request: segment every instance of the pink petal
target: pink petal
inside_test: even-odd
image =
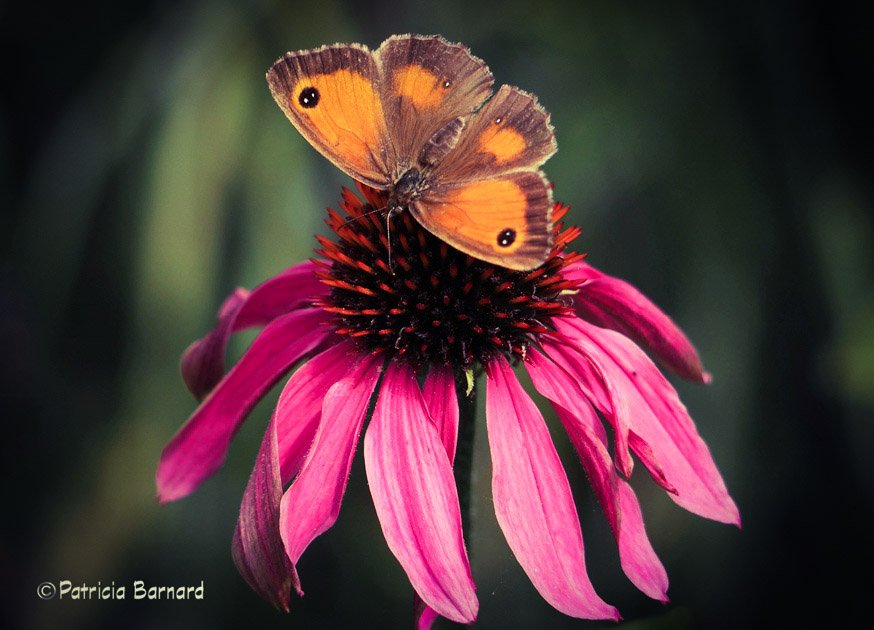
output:
[[[654,481],[661,487],[668,492],[673,494],[677,494],[677,490],[667,479],[663,470],[658,462],[656,457],[648,443],[631,430],[629,433],[629,445],[647,469]]]
[[[619,612],[596,595],[586,572],[582,533],[568,481],[540,412],[522,388],[505,359],[498,357],[488,365],[486,410],[488,435],[493,467],[492,487],[497,518],[508,544],[535,587],[552,606],[570,616],[589,619],[620,619]]]
[[[385,375],[372,420],[364,442],[365,465],[373,501],[388,545],[402,566],[415,590],[426,604],[439,615],[460,623],[472,623],[477,616],[478,604],[462,536],[460,509],[452,470],[436,427],[430,420],[414,374],[409,367],[392,362]]]
[[[289,592],[293,585],[300,593],[299,581],[296,571],[286,555],[279,532],[279,508],[282,490],[279,473],[276,422],[272,421],[267,430],[260,449],[257,460],[244,493],[238,522],[234,534],[232,546],[233,559],[239,571],[246,581],[258,594],[281,610],[289,612]]]
[[[232,333],[249,327],[265,325],[280,315],[311,304],[312,300],[326,292],[326,287],[314,275],[315,263],[309,261],[290,268],[251,291],[238,288],[226,299],[219,311],[218,324],[209,334],[191,344],[182,355],[181,368],[184,381],[196,398],[203,399],[224,375],[224,360],[228,339]]]
[[[601,272],[584,261],[566,267],[562,273],[569,279],[585,281],[575,298],[578,315],[591,323],[618,331],[634,340],[663,362],[669,368],[683,378],[708,384],[712,378],[704,370],[697,351],[687,337],[669,317],[631,284]]]
[[[660,470],[666,483],[676,491],[669,495],[676,503],[696,514],[722,522],[740,524],[740,518],[736,505],[729,495],[710,453],[674,389],[648,357],[630,340],[622,334],[595,326],[576,318],[555,318],[553,322],[561,333],[593,362],[602,367],[633,412],[630,418],[630,428],[650,449],[634,449],[638,456],[652,460],[648,470]]]
[[[289,268],[253,289],[245,305],[238,315],[233,330],[237,331],[256,326],[260,326],[285,313],[312,305],[313,300],[327,293],[327,287],[313,274],[319,267],[312,261],[307,261]]]
[[[449,367],[440,366],[428,371],[423,388],[423,395],[426,407],[432,420],[436,425],[451,465],[454,461],[458,436],[459,410],[453,373]],[[429,629],[439,615],[419,598],[416,593],[415,598],[415,606],[417,621],[417,629],[422,630]]]
[[[614,429],[615,441],[614,448],[616,465],[626,478],[630,478],[633,468],[633,462],[630,452],[630,427],[633,421],[631,417],[632,411],[627,400],[614,385],[615,379],[611,371],[614,367],[592,361],[584,345],[578,352],[566,344],[544,339],[543,346],[552,360],[574,376],[578,385],[586,396],[610,421]]]
[[[533,349],[528,354],[526,365],[535,388],[553,403],[564,426],[582,462],[617,540],[622,568],[631,581],[645,594],[661,601],[667,601],[666,593],[668,585],[667,573],[652,547],[646,534],[642,516],[636,496],[629,484],[617,475],[608,451],[606,435],[600,421],[590,403],[586,400],[577,384],[567,372]]]
[[[439,617],[438,613],[424,603],[417,593],[414,592],[414,613],[416,630],[430,630],[433,624]]]
[[[273,321],[261,332],[240,360],[215,388],[163,450],[156,476],[159,501],[165,502],[178,499],[189,494],[218,469],[224,461],[231,439],[247,414],[267,390],[297,361],[324,341],[331,331],[322,325],[329,315],[319,309],[306,309],[292,312]]]
[[[352,358],[356,351],[352,341],[346,341],[334,345],[313,357],[297,370],[289,380],[279,397],[274,414],[278,437],[278,449],[282,483],[287,485],[299,471],[312,444],[322,413],[326,392],[336,383],[350,376],[349,372],[355,364]]]
[[[351,356],[340,362],[347,376],[333,385],[324,394],[320,420],[311,446],[298,475],[281,500],[280,529],[286,552],[292,563],[296,563],[308,545],[319,535],[331,527],[337,519],[361,429],[372,393],[378,380],[380,359],[367,355],[357,361]]]
[[[242,288],[237,288],[226,299],[219,310],[218,324],[209,334],[190,344],[181,357],[180,368],[184,382],[190,391],[198,400],[202,400],[221,379],[224,374],[224,359],[227,342],[238,314],[248,297],[248,291]]]
[[[431,418],[437,427],[450,462],[454,461],[458,435],[459,411],[453,374],[450,368],[441,366],[430,370],[424,382],[423,393],[425,404]]]

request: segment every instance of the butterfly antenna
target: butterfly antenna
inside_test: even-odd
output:
[[[374,208],[370,210],[359,215],[354,216],[350,217],[342,223],[339,227],[340,228],[347,226],[349,224],[357,221],[372,214],[374,214],[385,210],[385,208]]]
[[[342,229],[344,227],[365,217],[379,212],[386,211],[386,233],[387,239],[388,265],[393,274],[391,248],[391,239],[390,220],[392,215],[392,211],[386,207],[374,208],[359,215],[350,217],[341,223],[338,229]]]

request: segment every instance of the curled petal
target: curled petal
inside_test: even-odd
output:
[[[644,461],[651,460],[646,467],[651,471],[659,471],[666,485],[675,491],[668,495],[678,504],[696,514],[722,522],[740,524],[740,517],[736,505],[729,495],[710,453],[674,389],[648,357],[626,336],[611,330],[603,329],[576,318],[556,318],[554,322],[558,331],[591,360],[604,368],[620,396],[627,401],[631,410],[630,429],[640,440],[635,439],[631,446]],[[637,447],[640,442],[648,445],[648,449]]]
[[[249,585],[262,597],[281,610],[289,612],[289,591],[293,586],[300,592],[299,581],[296,571],[286,555],[279,532],[279,511],[282,488],[279,472],[276,423],[272,420],[263,439],[256,463],[244,493],[237,525],[235,529],[232,546],[232,556],[239,571]]]
[[[647,469],[654,481],[661,487],[669,493],[676,494],[677,490],[667,479],[664,472],[659,463],[649,444],[631,430],[629,433],[629,445]]]
[[[313,272],[316,267],[315,263],[309,261],[290,268],[260,285],[250,292],[239,287],[227,297],[219,310],[217,326],[207,335],[191,344],[184,352],[181,361],[181,372],[186,385],[196,398],[202,400],[224,375],[224,360],[228,339],[232,333],[251,327],[265,325],[280,315],[309,305],[314,298],[325,293],[325,285],[318,281]]]
[[[365,356],[358,361],[349,356],[340,362],[347,376],[334,384],[324,395],[318,427],[299,474],[281,499],[280,529],[286,552],[292,563],[296,563],[308,545],[319,535],[331,527],[337,519],[361,429],[370,399],[379,376],[378,362],[373,356]]]
[[[631,338],[659,359],[671,370],[685,379],[709,384],[711,375],[704,371],[699,355],[690,341],[678,326],[667,315],[631,284],[601,272],[585,262],[577,262],[568,266],[563,272],[567,278],[584,282],[575,298],[577,314],[584,319],[599,326],[618,331]]]
[[[614,450],[616,457],[616,465],[625,478],[630,478],[633,468],[630,447],[631,436],[630,431],[633,410],[629,406],[628,401],[615,386],[616,377],[612,373],[614,366],[593,361],[583,345],[581,351],[577,351],[563,343],[556,342],[552,340],[544,340],[543,346],[552,360],[574,375],[578,386],[592,402],[610,421],[614,430],[615,439]]]
[[[209,334],[190,344],[181,357],[180,368],[183,379],[189,390],[198,400],[202,400],[221,379],[224,374],[224,358],[228,339],[232,331],[233,325],[240,310],[245,303],[249,293],[246,289],[238,288],[226,298],[219,310],[218,324]]]
[[[497,518],[509,546],[538,591],[555,608],[570,616],[589,619],[620,619],[619,612],[596,595],[586,572],[582,533],[568,481],[540,412],[521,387],[506,360],[499,356],[488,365],[486,412],[488,437],[493,467],[492,487]]]
[[[451,465],[454,461],[458,436],[459,411],[454,379],[451,369],[444,366],[439,366],[428,372],[423,387],[423,395],[429,415],[437,427]],[[414,608],[418,630],[428,630],[439,615],[415,594]]]
[[[458,436],[459,410],[453,374],[450,368],[442,366],[431,369],[425,379],[423,390],[423,395],[426,407],[431,418],[437,427],[450,462],[454,461]]]
[[[437,612],[429,606],[414,592],[414,608],[415,626],[416,630],[430,630],[433,624],[439,616]]]
[[[231,371],[219,383],[167,445],[162,453],[156,476],[158,499],[163,502],[179,499],[189,494],[220,467],[224,460],[232,437],[250,410],[270,387],[295,363],[325,340],[330,331],[321,325],[327,318],[327,314],[317,308],[290,312],[274,320],[261,332]]]
[[[453,373],[450,368],[443,366],[438,366],[429,371],[423,386],[423,395],[426,407],[431,418],[437,427],[451,465],[454,461],[458,437],[459,417],[459,410]],[[429,629],[438,616],[437,612],[427,606],[416,593],[414,609],[416,612],[417,626],[419,630]]]
[[[472,623],[476,618],[478,605],[462,535],[459,502],[451,467],[436,427],[429,417],[414,374],[411,369],[393,362],[385,374],[371,424],[368,428],[364,446],[365,464],[372,497],[386,541],[424,603],[439,615],[460,623]]]
[[[585,398],[571,376],[563,369],[533,349],[528,355],[526,365],[536,389],[552,402],[579,456],[607,518],[618,544],[621,566],[628,577],[642,592],[655,599],[667,602],[668,577],[647,536],[637,498],[631,486],[617,475],[608,451],[606,435],[600,421],[591,405]]]

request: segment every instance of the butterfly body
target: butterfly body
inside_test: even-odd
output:
[[[388,208],[390,212],[402,210],[409,207],[410,203],[418,197],[427,187],[427,182],[424,178],[422,172],[417,168],[413,167],[406,171],[390,189]]]
[[[557,150],[548,115],[532,96],[506,84],[491,96],[492,76],[485,64],[464,47],[435,36],[406,35],[389,38],[374,53],[357,44],[343,44],[285,54],[266,73],[273,97],[292,123],[316,149],[355,180],[389,193],[388,216],[407,209],[421,225],[446,242],[475,257],[513,269],[528,270],[542,263],[552,246],[551,188],[538,167]]]
[[[389,214],[404,210],[423,193],[428,189],[430,173],[451,151],[457,143],[464,126],[464,119],[459,117],[449,122],[432,136],[422,149],[417,160],[416,165],[409,168],[388,189],[390,193],[388,205]]]

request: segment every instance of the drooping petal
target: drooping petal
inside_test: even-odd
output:
[[[242,288],[237,288],[225,300],[219,310],[217,326],[205,336],[190,344],[183,353],[180,362],[180,370],[184,381],[189,390],[198,400],[202,400],[221,379],[224,374],[224,359],[227,342],[237,315],[249,296],[249,292]]]
[[[536,389],[552,402],[578,454],[611,526],[619,548],[621,566],[628,577],[642,592],[655,599],[667,602],[668,577],[647,536],[636,495],[628,483],[617,475],[608,451],[606,434],[593,408],[571,376],[563,369],[535,350],[530,350],[526,360],[526,366]]]
[[[297,477],[282,497],[280,512],[280,529],[286,552],[292,563],[296,563],[311,541],[332,526],[337,518],[369,401],[379,377],[379,360],[372,356],[367,355],[356,361],[349,357],[343,362],[347,376],[333,385],[324,395],[321,411],[321,418],[310,448]]]
[[[710,453],[674,389],[648,357],[629,339],[620,333],[595,326],[577,318],[555,318],[556,329],[591,360],[608,371],[614,386],[633,412],[630,417],[631,429],[650,449],[635,450],[639,456],[651,458],[653,463],[646,467],[650,470],[660,470],[667,484],[676,491],[668,495],[678,504],[696,514],[722,522],[740,524],[740,518],[736,505],[729,495]]]
[[[589,399],[610,421],[614,430],[615,441],[614,448],[616,465],[625,478],[630,478],[633,468],[633,462],[630,451],[632,412],[627,400],[614,385],[616,378],[612,375],[613,365],[594,362],[583,348],[582,353],[571,348],[567,344],[544,338],[543,346],[552,360],[574,375],[578,385]]]
[[[563,275],[569,279],[585,281],[575,297],[576,310],[580,317],[599,326],[616,330],[631,338],[659,359],[669,368],[680,376],[689,380],[705,383],[709,383],[712,377],[704,370],[699,356],[693,345],[679,327],[667,315],[631,284],[601,272],[583,261],[569,265],[562,271]]]
[[[261,596],[279,609],[288,612],[290,590],[293,586],[300,592],[299,581],[296,570],[286,555],[279,531],[279,511],[282,488],[279,472],[276,421],[271,421],[264,438],[253,470],[243,496],[239,517],[232,543],[232,557],[239,571],[249,585]]]
[[[373,416],[364,441],[365,464],[371,493],[380,523],[389,547],[402,566],[415,590],[426,604],[439,615],[460,623],[472,623],[476,618],[478,605],[462,534],[459,503],[452,470],[436,427],[429,417],[414,374],[410,368],[393,362],[386,372]]]
[[[459,410],[453,374],[450,368],[443,366],[438,366],[429,371],[423,386],[423,395],[426,407],[431,418],[437,427],[450,462],[454,461],[458,435],[459,415]]]
[[[415,626],[416,630],[430,630],[433,624],[439,617],[438,613],[424,602],[414,590],[414,610]]]
[[[631,430],[629,433],[629,445],[647,469],[654,481],[661,487],[669,493],[676,494],[677,490],[667,479],[663,470],[649,444]]]
[[[326,392],[336,383],[349,377],[354,364],[355,347],[349,340],[334,345],[314,356],[294,373],[280,394],[274,414],[278,437],[278,450],[282,483],[287,484],[298,473],[311,446],[322,414]]]
[[[324,341],[331,331],[322,325],[328,315],[319,309],[308,309],[291,312],[278,318],[265,327],[239,361],[213,390],[163,450],[156,475],[158,497],[161,502],[176,500],[189,494],[218,469],[224,461],[231,439],[247,414],[266,391],[297,361]]]
[[[540,594],[555,608],[570,616],[589,619],[620,619],[618,611],[603,601],[595,592],[586,572],[582,534],[575,506],[567,478],[540,412],[521,387],[509,365],[501,356],[489,363],[487,371],[487,396],[486,405],[487,429],[493,469],[492,487],[497,518],[510,548]]]
[[[290,268],[260,285],[250,292],[239,287],[227,297],[219,310],[217,326],[207,335],[191,344],[183,353],[180,366],[183,378],[190,391],[201,401],[224,375],[224,360],[228,339],[232,333],[251,327],[265,325],[280,315],[309,305],[314,298],[324,294],[327,288],[314,275],[315,263],[308,261]]]

